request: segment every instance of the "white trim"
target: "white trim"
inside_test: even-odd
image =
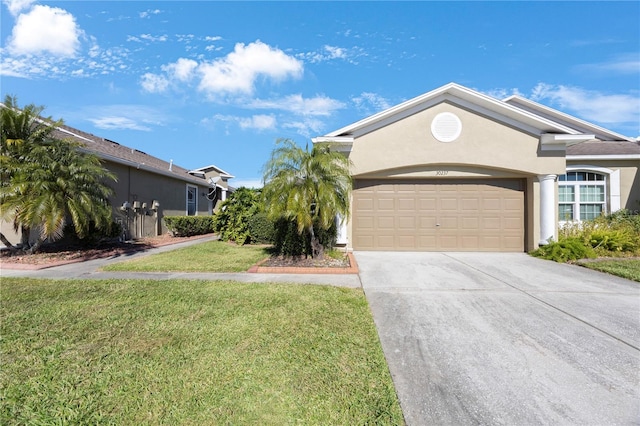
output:
[[[548,119],[480,93],[454,83],[450,83],[439,88],[404,102],[352,124],[325,135],[326,138],[337,137],[348,135],[352,135],[356,137],[402,119],[446,100],[478,112],[482,112],[492,118],[496,118],[510,124],[515,124],[520,128],[526,128],[529,133],[535,134],[556,132],[561,133],[575,134],[579,132]]]
[[[189,217],[189,189],[191,188],[195,188],[195,204],[194,213],[193,217],[198,215],[198,193],[199,189],[197,185],[186,184],[185,200],[186,202],[185,207],[185,215]]]
[[[579,134],[568,135],[566,134],[555,134],[543,133],[540,137],[541,147],[543,151],[565,150],[567,146],[595,139],[595,135]]]
[[[569,165],[565,168],[567,172],[583,171],[588,172],[593,172],[605,175],[607,175],[606,183],[609,189],[608,193],[606,195],[605,204],[609,206],[609,211],[605,213],[611,213],[621,209],[621,190],[620,169],[614,170],[603,167],[590,165]]]
[[[518,95],[513,95],[503,100],[503,102],[516,107],[520,104],[527,111],[534,113],[545,114],[551,117],[559,124],[567,126],[574,126],[581,127],[591,132],[602,134],[606,139],[613,140],[623,140],[632,142],[636,141],[635,139],[616,133],[604,128],[585,121],[570,115],[530,100]]]
[[[640,160],[640,154],[609,154],[605,155],[567,155],[565,160],[583,160],[587,161],[610,160]]]

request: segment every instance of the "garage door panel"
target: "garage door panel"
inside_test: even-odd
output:
[[[420,180],[404,181],[356,180],[354,187],[353,244],[356,250],[413,250],[436,251],[440,250],[463,251],[524,251],[524,182],[520,180],[496,180],[480,180],[432,181]]]

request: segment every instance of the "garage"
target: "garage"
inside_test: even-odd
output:
[[[482,251],[523,252],[525,247],[525,183],[524,179],[396,180],[356,179],[354,183],[352,241],[354,250],[439,251]]]

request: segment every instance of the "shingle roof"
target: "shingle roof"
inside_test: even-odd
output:
[[[566,154],[568,155],[640,155],[640,141],[633,142],[611,141],[587,141],[567,147]]]
[[[64,139],[70,139],[83,144],[87,151],[93,152],[102,159],[132,166],[156,173],[182,180],[188,182],[208,186],[208,182],[203,179],[189,174],[189,170],[145,153],[136,149],[125,146],[111,140],[96,136],[62,124],[55,132],[55,136]]]

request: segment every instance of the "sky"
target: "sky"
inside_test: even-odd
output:
[[[301,147],[311,146],[311,140],[451,82],[503,99],[514,93],[630,137],[640,137],[640,1],[615,2],[433,2],[360,2],[72,1],[1,0],[0,89],[1,95],[15,95],[19,105],[33,104],[45,106],[44,115],[63,120],[67,125],[145,152],[191,170],[213,164],[235,176],[230,185],[260,187],[263,167],[279,138],[294,139]]]

